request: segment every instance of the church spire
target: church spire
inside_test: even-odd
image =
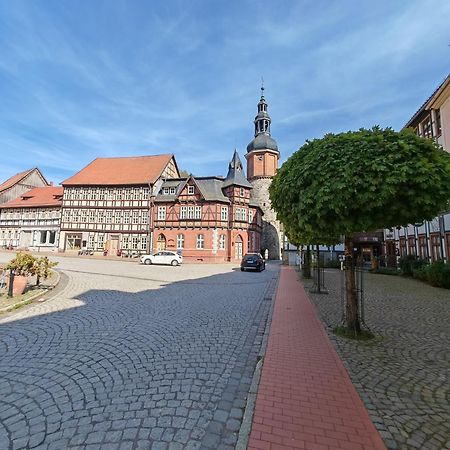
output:
[[[254,135],[255,137],[259,134],[265,134],[270,136],[270,129],[271,119],[267,112],[267,108],[268,106],[264,96],[264,81],[262,78],[261,89],[261,96],[257,106],[258,110],[258,113],[254,121],[255,127],[255,131]]]

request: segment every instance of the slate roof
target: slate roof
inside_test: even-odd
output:
[[[41,207],[62,206],[63,187],[47,186],[49,187],[43,187],[33,188],[20,196],[4,204],[0,205],[0,209],[13,208],[32,208]]]
[[[173,156],[172,154],[164,154],[160,155],[154,155],[134,157],[125,157],[97,158],[74,175],[61,183],[63,186],[96,185],[102,186],[109,185],[128,185],[153,184],[159,177]]]
[[[217,201],[229,203],[230,202],[229,198],[224,195],[222,190],[224,181],[223,177],[192,177],[192,178],[206,201]],[[178,185],[176,193],[167,195],[162,194],[158,194],[155,199],[155,202],[168,202],[175,201],[187,182],[189,178],[182,178],[178,179],[173,179],[165,181],[160,189],[167,187],[174,187],[174,185]]]
[[[253,188],[252,184],[248,181],[244,174],[243,166],[239,157],[237,150],[235,150],[232,159],[229,164],[228,173],[226,177],[222,187],[227,187],[233,185],[250,188]]]

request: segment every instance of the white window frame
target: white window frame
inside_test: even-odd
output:
[[[184,249],[184,247],[185,239],[184,234],[178,234],[177,237],[177,249]]]
[[[158,209],[157,214],[158,220],[166,220],[166,206],[158,206]]]
[[[195,206],[194,213],[194,219],[201,219],[202,217],[202,207],[200,206]]]
[[[221,220],[224,221],[228,221],[228,207],[226,206],[222,206],[221,209]]]
[[[189,185],[188,188],[188,195],[191,195],[195,194],[195,186],[191,185]]]
[[[199,249],[204,249],[205,247],[204,240],[205,242],[204,236],[203,234],[199,234],[197,235],[196,244],[196,248]]]
[[[221,234],[219,238],[219,249],[224,250],[226,247],[226,236],[225,234]]]

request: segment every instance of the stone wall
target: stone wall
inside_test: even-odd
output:
[[[259,204],[264,213],[263,218],[263,232],[261,245],[263,253],[267,248],[269,259],[279,260],[281,256],[281,252],[282,244],[281,239],[280,224],[277,220],[275,211],[271,208],[271,204],[269,196],[269,187],[273,178],[268,177],[252,179],[251,181],[253,188],[251,195],[253,200],[254,201]]]

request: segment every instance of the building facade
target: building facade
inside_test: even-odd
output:
[[[33,168],[17,174],[13,176],[1,184],[0,185],[0,205],[15,199],[35,187],[42,187],[49,186],[49,184],[38,168]]]
[[[7,248],[13,248],[37,251],[43,250],[48,251],[57,251],[59,243],[60,220],[63,191],[62,187],[45,186],[32,189],[15,199],[0,205],[0,247]]]
[[[179,177],[179,172],[173,155],[157,155],[153,156],[113,158],[98,158],[74,175],[63,182],[64,193],[62,205],[60,250],[74,252],[85,250],[92,252],[100,252],[112,255],[119,255],[123,252],[148,252],[151,247],[151,211],[154,198],[165,179]]]
[[[388,265],[395,265],[399,256],[414,255],[429,261],[443,260],[449,263],[450,253],[450,211],[443,211],[440,215],[432,220],[409,225],[408,227],[399,227],[384,231],[384,250]],[[418,135],[425,138],[435,139],[446,151],[450,153],[450,74],[444,81],[425,102],[407,123],[404,128],[414,128]]]
[[[268,105],[264,96],[264,88],[261,88],[262,91],[260,100],[257,106],[257,114],[254,120],[254,139],[248,144],[246,157],[247,161],[247,178],[251,183],[253,187],[251,194],[251,200],[260,207],[263,212],[263,221],[261,249],[263,253],[267,253],[269,259],[279,260],[281,256],[282,242],[281,224],[277,219],[275,211],[272,209],[269,194],[269,186],[278,169],[278,163],[280,155],[276,141],[271,136],[270,128],[271,126],[271,119],[268,113]]]
[[[226,178],[216,177],[192,177],[165,180],[155,200],[155,206],[153,210],[153,251],[160,251],[165,249],[177,251],[190,260],[212,262],[239,261],[246,252],[261,252],[262,211],[251,199],[252,186],[245,177],[242,164],[237,152],[235,150]]]

